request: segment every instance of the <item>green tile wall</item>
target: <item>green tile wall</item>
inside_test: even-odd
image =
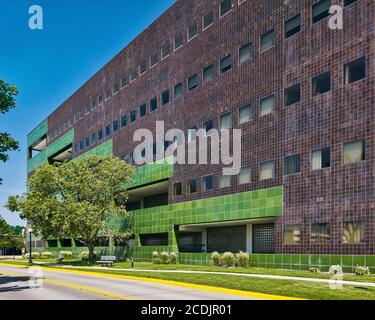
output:
[[[29,147],[32,145],[45,135],[47,134],[48,130],[48,119],[46,119],[36,127],[33,131],[28,134],[27,139],[27,146]]]
[[[111,138],[110,140],[109,140],[94,148],[84,153],[75,159],[79,159],[90,155],[104,156],[108,156],[113,155],[113,142]]]

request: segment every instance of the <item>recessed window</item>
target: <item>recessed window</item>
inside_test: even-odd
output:
[[[188,191],[187,189],[188,194],[193,194],[197,192],[197,179],[190,179],[191,180],[188,180],[187,187]]]
[[[101,128],[98,132],[98,140],[102,140],[103,138],[103,131]]]
[[[261,36],[260,45],[260,49],[261,53],[266,51],[272,48],[275,44],[275,34],[274,30],[272,30],[266,33]]]
[[[220,126],[221,130],[225,130],[226,129],[228,130],[232,128],[232,117],[231,113],[226,113],[220,117]]]
[[[365,58],[363,57],[361,58],[356,60],[349,63],[344,66],[344,81],[345,85],[358,81],[365,78],[366,76],[366,67]]]
[[[130,112],[130,123],[132,123],[136,121],[137,117],[137,112],[138,111],[134,110]]]
[[[129,76],[130,75],[126,74],[122,77],[121,82],[121,87],[123,88],[128,85],[129,81]]]
[[[115,94],[120,90],[119,85],[117,82],[115,85],[114,83],[113,90],[114,95]]]
[[[177,99],[183,96],[183,85],[184,84],[180,83],[176,85],[174,89],[174,99]]]
[[[222,0],[220,3],[220,17],[224,16],[226,14],[231,11],[232,7],[232,0]]]
[[[246,123],[250,121],[252,117],[251,106],[249,105],[248,105],[241,107],[239,110],[239,123],[240,125]]]
[[[300,102],[301,98],[301,89],[300,84],[298,84],[285,89],[284,94],[284,104],[285,106],[289,106],[294,104]]]
[[[147,68],[147,64],[145,60],[144,63],[143,61],[140,65],[140,74],[141,74],[145,73]]]
[[[270,114],[274,112],[275,112],[275,97],[274,95],[270,95],[270,96],[260,99],[260,117]]]
[[[203,125],[203,129],[205,130],[206,134],[210,134],[210,129],[211,131],[214,127],[213,122],[213,120],[210,120],[206,122]]]
[[[232,177],[231,175],[225,175],[222,171],[220,174],[220,186],[221,190],[223,188],[227,188],[231,187],[231,183]]]
[[[329,16],[329,9],[331,5],[331,1],[329,0],[321,0],[312,6],[312,22],[315,23]]]
[[[91,103],[91,108],[94,109],[95,109],[96,105],[96,99],[94,99]]]
[[[239,49],[239,63],[241,64],[245,62],[251,58],[251,45],[250,43],[243,46]]]
[[[239,174],[239,185],[249,184],[251,181],[251,168],[249,167],[242,167]]]
[[[150,110],[153,111],[157,110],[158,105],[157,101],[157,97],[155,97],[151,99],[150,102]]]
[[[111,133],[111,127],[109,124],[107,127],[106,125],[105,131],[105,135],[108,137]]]
[[[275,162],[273,161],[269,161],[261,163],[260,168],[260,180],[262,181],[272,179],[274,179],[275,175]]]
[[[313,96],[317,96],[321,94],[325,93],[331,90],[331,74],[330,72],[326,72],[313,78],[312,81],[312,94]]]
[[[355,222],[346,222],[344,223],[343,234],[343,243],[346,244],[356,244],[363,243],[365,240],[365,223],[361,221],[357,221]]]
[[[139,237],[141,245],[142,246],[147,247],[164,246],[168,246],[168,233],[162,233],[160,234],[140,234]]]
[[[119,128],[119,124],[118,120],[115,120],[113,123],[113,132],[116,132]]]
[[[175,50],[176,50],[182,46],[183,44],[183,36],[182,34],[178,34],[175,38],[174,44],[175,48]]]
[[[79,146],[80,145],[76,144],[74,146],[74,153],[77,153],[79,150]]]
[[[146,104],[142,104],[140,107],[140,116],[141,118],[145,116],[147,112],[147,108]]]
[[[130,82],[132,82],[136,80],[138,75],[137,74],[137,70],[133,69],[132,71],[131,69],[130,76]]]
[[[165,44],[164,44],[162,48],[162,52],[161,56],[163,60],[164,59],[169,56],[170,52],[170,43],[169,42]]]
[[[365,160],[364,143],[363,141],[354,141],[356,142],[345,143],[343,147],[344,157],[344,164],[348,164],[360,162]]]
[[[188,29],[188,39],[190,40],[195,37],[198,33],[198,24],[196,23],[192,24]]]
[[[285,38],[288,38],[300,32],[301,30],[301,18],[300,13],[292,18],[286,21],[285,24],[284,29],[285,27]]]
[[[107,101],[112,95],[112,91],[113,90],[109,89],[108,90],[107,89],[105,93],[106,99]]]
[[[84,142],[82,139],[79,144],[80,146],[80,150],[83,150],[85,146],[84,143]]]
[[[121,118],[121,127],[123,128],[127,126],[127,116],[125,115],[124,114]]]
[[[204,191],[208,191],[213,190],[213,177],[214,176],[211,175],[203,177],[203,189]]]
[[[311,243],[329,243],[331,239],[330,234],[330,225],[327,223],[316,223],[311,225],[311,235],[310,237]]]
[[[232,59],[231,55],[229,55],[221,59],[220,64],[220,69],[221,73],[224,73],[228,71],[232,68]]]
[[[169,90],[167,90],[163,92],[162,95],[162,105],[165,105],[169,103],[170,101],[170,94]]]
[[[300,226],[298,225],[285,225],[284,228],[284,244],[291,245],[300,243]]]
[[[357,1],[358,0],[344,0],[344,6],[348,6],[353,3]]]
[[[205,68],[204,67],[203,74],[203,82],[208,82],[214,79],[214,69],[213,65],[211,65],[209,66]]]
[[[188,78],[188,90],[190,91],[194,89],[198,86],[198,76],[196,75],[194,75]]]
[[[209,26],[213,24],[214,18],[214,14],[212,10],[211,12],[207,13],[203,18],[203,29],[205,29],[209,27]]]
[[[312,152],[311,159],[312,170],[319,170],[325,168],[329,168],[331,164],[330,148],[323,148],[325,149],[316,150]]]
[[[100,95],[98,98],[98,103],[100,106],[103,102],[103,95]]]
[[[176,198],[176,196],[181,196],[182,194],[182,183],[180,182],[176,183],[175,183],[173,187],[173,194]]]
[[[91,138],[87,137],[85,139],[85,146],[88,147],[90,146],[90,139]]]
[[[154,54],[150,57],[150,65],[151,67],[155,66],[158,62],[158,56],[156,53]]]
[[[294,174],[299,173],[301,172],[300,157],[300,155],[294,155],[286,157],[285,156],[284,163],[284,175],[290,175]]]

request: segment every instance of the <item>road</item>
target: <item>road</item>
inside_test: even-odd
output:
[[[112,278],[104,276],[81,274],[83,273],[73,271],[65,272],[61,270],[32,269],[10,266],[0,265],[0,300],[240,300],[244,299],[251,300],[259,300],[257,295],[246,297],[233,294],[229,294],[198,289],[157,283],[154,282]]]

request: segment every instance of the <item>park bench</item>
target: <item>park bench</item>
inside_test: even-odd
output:
[[[114,256],[102,256],[99,262],[98,260],[97,263],[102,265],[103,266],[108,266],[112,267],[114,262],[116,261],[116,257]]]

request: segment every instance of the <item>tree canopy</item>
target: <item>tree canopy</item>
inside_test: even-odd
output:
[[[1,250],[5,250],[13,248],[22,249],[23,245],[23,240],[21,236],[15,233],[15,228],[11,226],[1,217],[0,218],[0,248]]]

